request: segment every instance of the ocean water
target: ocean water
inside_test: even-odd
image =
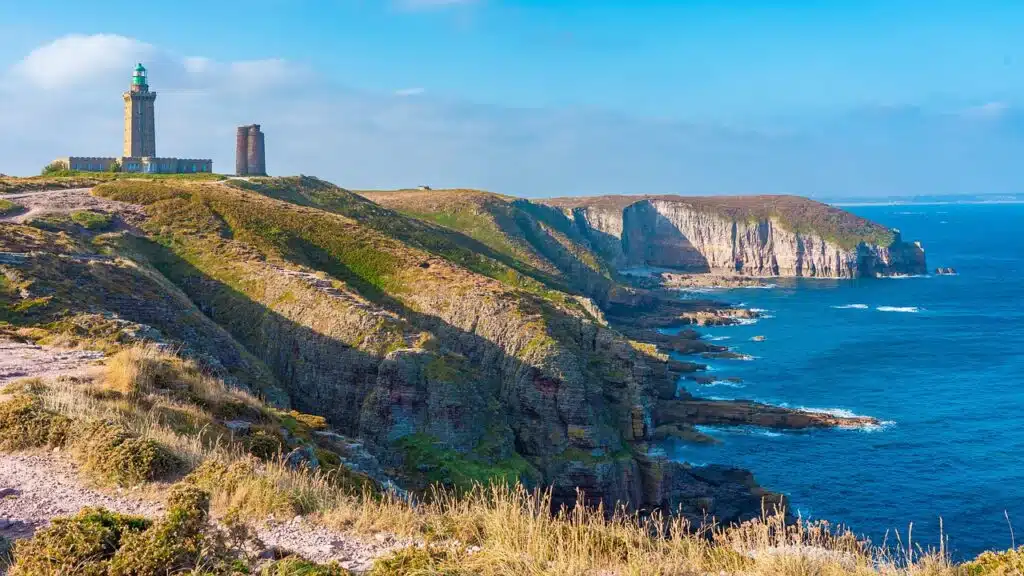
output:
[[[953,555],[963,560],[989,548],[1007,549],[1012,542],[1006,514],[1017,533],[1017,544],[1024,542],[1024,205],[867,206],[847,208],[865,217],[901,230],[905,238],[923,242],[930,267],[953,266],[960,275],[847,281],[805,280],[781,282],[773,289],[737,289],[714,292],[715,297],[768,311],[769,317],[750,325],[704,329],[709,338],[755,357],[753,361],[710,360],[712,375],[741,377],[743,385],[700,386],[687,381],[686,388],[701,396],[750,399],[785,405],[874,416],[887,423],[872,431],[838,430],[784,433],[751,429],[706,428],[724,443],[708,447],[671,443],[665,447],[674,458],[698,464],[723,463],[751,469],[762,486],[790,495],[793,508],[806,518],[842,523],[876,543],[893,542],[897,530],[906,545],[908,526],[913,523],[913,542],[931,546],[939,543],[939,518]],[[750,341],[754,335],[766,336],[764,342]]]

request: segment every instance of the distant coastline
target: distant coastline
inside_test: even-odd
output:
[[[1024,195],[1012,194],[1000,194],[998,195],[973,195],[933,196],[893,197],[883,199],[851,198],[821,201],[836,207],[867,206],[923,206],[946,205],[997,204],[1024,204]]]

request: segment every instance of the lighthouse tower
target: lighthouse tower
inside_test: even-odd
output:
[[[154,106],[157,93],[149,91],[147,72],[144,66],[140,62],[135,68],[130,89],[123,93],[124,107],[124,143],[123,156],[129,158],[148,158],[156,156],[155,143],[155,129]]]

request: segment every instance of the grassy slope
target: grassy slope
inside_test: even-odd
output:
[[[354,194],[330,187],[322,197],[309,193],[308,186],[296,191],[293,180],[273,179],[259,182],[260,194],[225,185],[116,182],[97,187],[96,193],[114,199],[144,203],[151,217],[145,227],[156,243],[136,248],[170,279],[179,285],[244,345],[273,366],[280,353],[269,351],[280,342],[268,342],[264,317],[280,316],[299,327],[310,327],[331,340],[344,342],[363,355],[352,360],[365,363],[371,377],[384,354],[400,348],[423,349],[424,335],[434,331],[444,341],[436,319],[452,326],[443,333],[477,331],[479,317],[501,331],[482,335],[497,352],[515,360],[486,368],[491,377],[476,386],[484,396],[496,394],[494,370],[509,370],[508,378],[515,377],[516,362],[544,366],[550,358],[573,354],[599,384],[604,363],[591,363],[574,349],[578,332],[573,323],[590,314],[574,299],[465,244],[471,238],[386,210]],[[510,458],[482,467],[455,461],[470,479],[502,472],[501,466],[516,474],[524,470],[524,464],[513,451]],[[288,272],[319,274],[337,296],[326,299],[290,280]],[[428,456],[417,450],[419,458],[450,468],[452,454],[440,452]],[[276,365],[279,377],[293,372],[289,365]],[[494,310],[501,310],[505,321],[493,323]],[[328,207],[328,211],[301,206],[315,203]],[[338,386],[360,387],[343,381]],[[410,451],[423,445],[408,445]]]
[[[613,273],[587,243],[576,235],[574,230],[560,222],[553,222],[541,218],[532,210],[529,202],[478,190],[408,190],[384,192],[362,192],[362,195],[377,203],[413,217],[459,231],[518,263],[521,268],[532,268],[592,297],[601,298],[611,284]]]
[[[748,220],[776,219],[786,228],[795,232],[814,233],[845,248],[853,248],[860,242],[888,247],[894,240],[894,234],[889,229],[846,211],[804,197],[784,195],[739,196],[668,196],[615,196],[568,198],[556,198],[542,201],[546,204],[563,208],[581,208],[590,207],[615,211],[620,211],[631,204],[645,199],[669,201],[684,204],[698,211],[716,214],[726,219],[743,221]]]
[[[81,188],[94,186],[101,183],[119,180],[170,181],[212,181],[223,180],[226,176],[215,174],[147,174],[125,173],[69,171],[64,171],[48,175],[27,177],[0,176],[0,194],[8,193],[29,192],[43,190]]]

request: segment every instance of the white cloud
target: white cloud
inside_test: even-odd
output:
[[[983,127],[952,114],[930,115],[916,108],[858,111],[836,116],[827,122],[769,133],[570,109],[517,109],[438,99],[425,91],[412,98],[336,87],[304,66],[282,60],[230,62],[168,54],[141,41],[115,36],[70,36],[35,50],[10,70],[0,72],[0,173],[31,174],[58,155],[117,155],[121,145],[121,93],[128,85],[132,66],[140,59],[146,63],[157,98],[157,152],[169,156],[214,158],[215,169],[226,171],[232,168],[235,126],[259,122],[267,136],[268,169],[274,174],[314,174],[355,189],[417,185],[475,187],[522,195],[629,193],[793,193],[809,195],[1024,191],[1024,173],[1017,168],[1024,153],[1024,121],[1015,109],[1007,107]]]
[[[445,8],[475,4],[482,0],[394,0],[396,6],[409,10],[425,10]]]
[[[121,36],[100,34],[91,36],[74,35],[64,37],[33,51],[12,69],[13,75],[28,82],[31,86],[44,89],[64,89],[114,71],[125,69],[125,63],[152,59],[156,49],[147,44]]]
[[[964,115],[970,117],[984,119],[996,119],[1002,117],[1011,111],[1011,107],[1007,104],[1003,102],[991,102],[969,108],[964,111]]]

